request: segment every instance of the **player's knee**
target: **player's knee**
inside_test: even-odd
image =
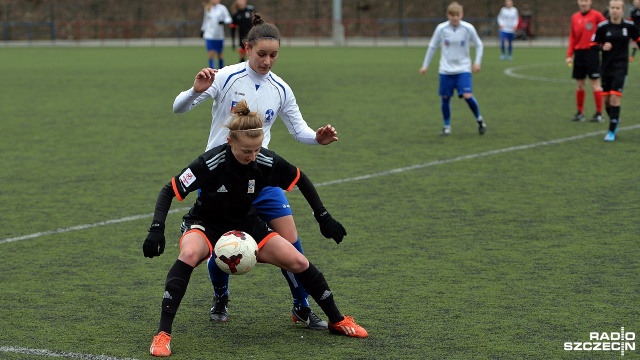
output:
[[[194,267],[202,261],[208,254],[202,251],[200,248],[196,247],[188,246],[190,247],[185,247],[181,248],[180,253],[178,259]]]
[[[300,256],[296,256],[289,261],[288,267],[290,268],[287,270],[295,274],[300,273],[308,269],[309,265],[309,261],[308,260],[304,255],[300,254],[298,255]]]

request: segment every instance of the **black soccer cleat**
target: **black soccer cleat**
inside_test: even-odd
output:
[[[480,135],[484,135],[486,131],[486,125],[484,121],[483,120],[479,120],[481,121],[478,121],[478,131]]]
[[[600,112],[596,112],[590,120],[590,122],[593,122],[602,123],[605,121],[603,116]]]
[[[579,112],[577,112],[572,119],[572,121],[577,122],[581,122],[585,121],[585,117],[583,113]]]
[[[210,320],[217,322],[228,322],[228,313],[227,308],[229,300],[228,295],[218,296],[214,295],[213,306],[210,311]]]
[[[328,323],[322,319],[317,315],[308,307],[301,306],[299,307],[293,307],[291,311],[291,317],[293,321],[296,325],[300,325],[308,328],[314,330],[324,330],[328,328]]]

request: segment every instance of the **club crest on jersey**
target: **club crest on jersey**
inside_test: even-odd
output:
[[[627,28],[623,28],[622,31],[623,36],[626,36],[624,37],[628,36]]]
[[[251,193],[251,194],[255,192],[255,180],[251,179],[253,180],[249,180],[248,185],[248,189],[247,193]]]
[[[450,44],[449,40],[444,40],[444,46],[448,46],[446,47],[450,46]]]
[[[189,187],[196,179],[196,177],[190,169],[191,168],[187,168],[179,177],[181,182],[185,187]]]
[[[265,113],[264,119],[264,123],[267,124],[271,122],[274,118],[275,117],[275,113],[273,109],[268,109]]]
[[[593,28],[593,24],[591,22],[587,22],[585,25],[585,28],[588,30],[592,30]]]
[[[237,101],[233,101],[231,102],[230,113],[233,114],[234,114],[234,110],[236,105],[237,105],[238,102]]]

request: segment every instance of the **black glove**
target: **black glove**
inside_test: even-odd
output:
[[[225,25],[225,22],[223,21],[219,21],[219,23],[217,24],[221,25]]]
[[[203,38],[204,32],[205,31],[200,31],[200,37]]]
[[[164,231],[165,227],[164,223],[160,223],[154,222],[149,230],[149,233],[146,238],[143,244],[143,252],[145,257],[153,258],[155,256],[160,256],[164,252],[165,244],[165,238]]]
[[[347,234],[346,230],[341,223],[336,220],[330,215],[326,209],[322,208],[323,209],[313,214],[319,224],[321,233],[325,238],[332,238],[338,245]]]

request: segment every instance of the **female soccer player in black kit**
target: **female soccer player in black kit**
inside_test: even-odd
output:
[[[253,14],[256,8],[252,5],[248,5],[246,0],[236,0],[231,9],[231,14],[232,20],[231,29],[232,47],[236,47],[234,38],[237,31],[238,37],[237,50],[240,57],[240,62],[244,62],[246,53],[244,43],[249,32],[253,26]]]
[[[623,19],[624,5],[624,0],[610,0],[609,5],[609,19],[599,24],[592,42],[592,48],[600,48],[602,52],[601,80],[603,91],[603,97],[606,111],[610,119],[609,130],[603,139],[606,141],[615,141],[620,119],[621,97],[628,70],[629,44],[630,39],[640,45],[640,31],[631,21]]]
[[[328,317],[330,332],[353,337],[364,338],[369,334],[349,316],[344,316],[339,310],[323,274],[287,240],[272,230],[259,217],[252,203],[265,186],[276,186],[289,191],[296,185],[311,207],[323,235],[340,243],[346,234],[344,227],[327,212],[314,186],[304,173],[273,152],[261,146],[264,135],[262,122],[255,112],[250,112],[245,100],[241,100],[234,108],[235,117],[228,126],[229,132],[227,143],[213,148],[200,156],[162,188],[157,199],[152,225],[143,245],[144,256],[152,258],[163,253],[165,244],[164,229],[167,215],[174,197],[181,201],[190,193],[200,189],[200,193],[189,213],[196,217],[189,230],[185,231],[180,240],[180,254],[167,275],[158,332],[149,348],[153,356],[166,357],[171,355],[170,347],[172,324],[194,268],[211,256],[216,241],[224,233],[234,230],[245,231],[257,241],[259,250],[257,258],[259,262],[272,264],[295,274],[304,287]]]

